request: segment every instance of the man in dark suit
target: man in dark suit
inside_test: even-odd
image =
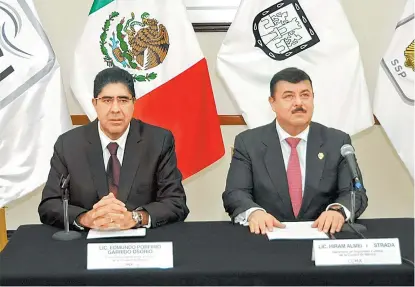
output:
[[[333,233],[340,231],[344,223],[350,216],[350,203],[351,175],[346,162],[339,153],[342,145],[351,143],[350,136],[343,132],[311,121],[314,107],[314,97],[311,78],[303,71],[295,68],[287,68],[275,74],[271,81],[269,102],[276,115],[276,120],[267,125],[242,132],[235,139],[234,152],[227,179],[223,200],[225,209],[234,221],[243,224],[248,224],[252,233],[263,234],[274,227],[284,228],[280,221],[315,220],[312,226],[324,231]],[[365,191],[356,194],[356,219],[366,209],[368,200]]]
[[[49,176],[42,194],[42,199],[38,209],[41,221],[46,224],[63,227],[63,215],[61,193],[59,184],[61,175],[70,175],[69,221],[73,228],[83,229],[87,228],[106,229],[129,229],[135,227],[156,227],[170,222],[183,221],[189,213],[186,203],[186,198],[182,183],[182,176],[177,167],[174,139],[170,131],[131,118],[134,110],[135,94],[133,78],[127,71],[117,68],[109,68],[99,72],[94,81],[94,97],[92,101],[97,113],[97,120],[87,125],[76,128],[60,136],[55,144]]]

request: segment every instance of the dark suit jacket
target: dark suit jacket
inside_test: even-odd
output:
[[[261,207],[281,221],[291,221],[296,219],[293,212],[289,192],[286,172],[280,142],[276,128],[275,120],[270,124],[243,132],[235,138],[234,152],[227,178],[226,186],[223,199],[225,209],[233,219],[239,214],[253,207]],[[311,122],[307,143],[306,160],[306,174],[302,205],[297,220],[314,220],[323,212],[330,203],[340,203],[350,210],[351,175],[348,169],[347,163],[340,153],[341,145],[351,143],[350,135],[335,129],[329,128],[317,123]],[[366,209],[368,200],[365,192],[356,194],[356,218]],[[319,160],[318,153],[324,153],[324,158]]]
[[[183,177],[177,167],[174,139],[170,131],[133,119],[130,125],[130,129],[127,137],[120,176],[120,183],[117,198],[126,204],[126,208],[130,211],[142,206],[150,215],[152,227],[160,226],[169,222],[182,221],[187,217],[189,211],[186,205],[186,196],[181,182]],[[78,215],[91,209],[103,196],[108,195],[109,191],[98,129],[98,121],[96,120],[90,124],[76,128],[60,136],[55,145],[48,179],[42,193],[42,199],[38,209],[41,221],[46,224],[63,227],[63,214],[61,192],[59,185],[60,176],[70,174],[69,224],[72,224]]]

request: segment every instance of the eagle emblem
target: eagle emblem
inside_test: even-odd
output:
[[[319,38],[299,3],[298,0],[285,0],[275,4],[258,14],[255,18],[253,24],[253,32],[255,39],[255,46],[261,49],[269,57],[274,60],[284,60],[311,47],[319,42]]]
[[[140,20],[136,20],[133,11],[128,19],[124,17],[116,24],[115,28],[111,29],[111,25],[119,16],[119,12],[112,12],[106,20],[102,29],[103,31],[100,36],[100,49],[103,55],[106,65],[110,67],[117,65],[129,70],[135,81],[140,82],[150,81],[157,78],[157,73],[153,72],[148,72],[143,74],[143,71],[148,71],[163,63],[168,53],[170,43],[167,29],[163,24],[159,24],[158,20],[151,18],[149,13],[145,12],[141,14]]]

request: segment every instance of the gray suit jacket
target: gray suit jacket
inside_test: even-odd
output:
[[[283,156],[274,119],[270,124],[243,132],[235,138],[234,152],[227,178],[226,187],[222,197],[225,209],[233,220],[239,214],[253,207],[263,208],[269,213],[281,221],[291,221],[296,220],[292,208]],[[340,149],[343,144],[350,144],[351,140],[349,135],[336,129],[328,128],[320,124],[311,122],[307,143],[306,160],[306,175],[302,205],[297,220],[314,220],[323,212],[330,203],[338,202],[350,210],[351,175],[348,169],[347,163],[340,153]],[[356,219],[366,209],[368,200],[365,192],[356,194]],[[323,153],[325,158],[319,159],[318,153]]]
[[[189,211],[186,205],[186,198],[182,183],[182,176],[177,167],[174,139],[170,131],[133,119],[130,124],[130,129],[127,137],[120,177],[120,183],[117,198],[126,204],[126,208],[131,211],[139,207],[144,208],[151,217],[151,223],[153,227],[160,226],[169,222],[182,221],[187,217]],[[41,221],[46,224],[63,227],[63,215],[61,193],[59,186],[60,176],[70,174],[69,224],[72,224],[78,215],[92,209],[93,205],[109,192],[101,145],[98,130],[98,121],[96,120],[90,124],[76,128],[60,136],[55,144],[49,176],[42,194],[42,198],[38,210]]]

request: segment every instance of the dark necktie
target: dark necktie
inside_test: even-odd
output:
[[[112,142],[108,144],[107,148],[110,152],[110,156],[107,167],[107,176],[109,188],[109,192],[113,193],[116,198],[118,196],[117,195],[119,184],[120,173],[121,165],[117,157],[118,144],[114,142]]]

